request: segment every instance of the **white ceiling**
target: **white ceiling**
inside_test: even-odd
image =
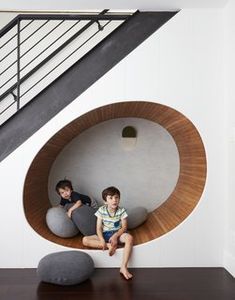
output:
[[[49,0],[45,1],[39,0],[10,0],[0,0],[0,11],[9,10],[89,10],[109,8],[112,9],[119,9],[123,10],[132,9],[138,9],[143,11],[152,10],[158,11],[159,10],[177,10],[187,8],[223,8],[229,0],[118,0],[89,0],[91,1],[83,0]]]

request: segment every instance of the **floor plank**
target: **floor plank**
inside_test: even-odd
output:
[[[3,300],[67,300],[79,300],[83,299],[90,300],[111,300],[115,299],[148,300],[152,299],[161,300],[235,300],[235,280],[224,268],[135,268],[130,271],[134,274],[133,280],[127,281],[119,274],[119,269],[113,268],[106,268],[104,269],[96,269],[93,275],[90,279],[79,285],[71,286],[61,286],[50,284],[40,282],[36,275],[36,269],[0,269],[0,299]]]

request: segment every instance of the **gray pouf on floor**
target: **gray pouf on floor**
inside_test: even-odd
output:
[[[88,279],[92,274],[94,270],[94,263],[91,257],[86,253],[79,251],[66,251],[54,253],[47,255],[40,260],[37,270],[37,274],[41,281],[54,284],[63,285],[73,285],[78,284]]]
[[[59,207],[53,207],[48,210],[46,216],[46,221],[47,225],[51,232],[52,232],[56,235],[63,238],[68,238],[73,237],[79,233],[78,229],[71,219],[67,216],[67,212],[64,208],[57,206]]]

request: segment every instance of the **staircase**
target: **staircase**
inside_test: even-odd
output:
[[[175,12],[131,12],[123,13],[104,10],[103,11],[91,14],[67,15],[59,14],[45,15],[19,15],[0,31],[1,45],[0,58],[0,162],[60,111],[80,95],[160,27],[177,13]]]

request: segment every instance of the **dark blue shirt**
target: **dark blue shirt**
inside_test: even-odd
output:
[[[66,199],[61,197],[60,205],[65,206],[67,204],[75,203],[80,200],[81,200],[82,204],[84,204],[90,206],[91,206],[91,199],[87,196],[74,191],[72,191],[71,196],[71,198],[70,199]]]

